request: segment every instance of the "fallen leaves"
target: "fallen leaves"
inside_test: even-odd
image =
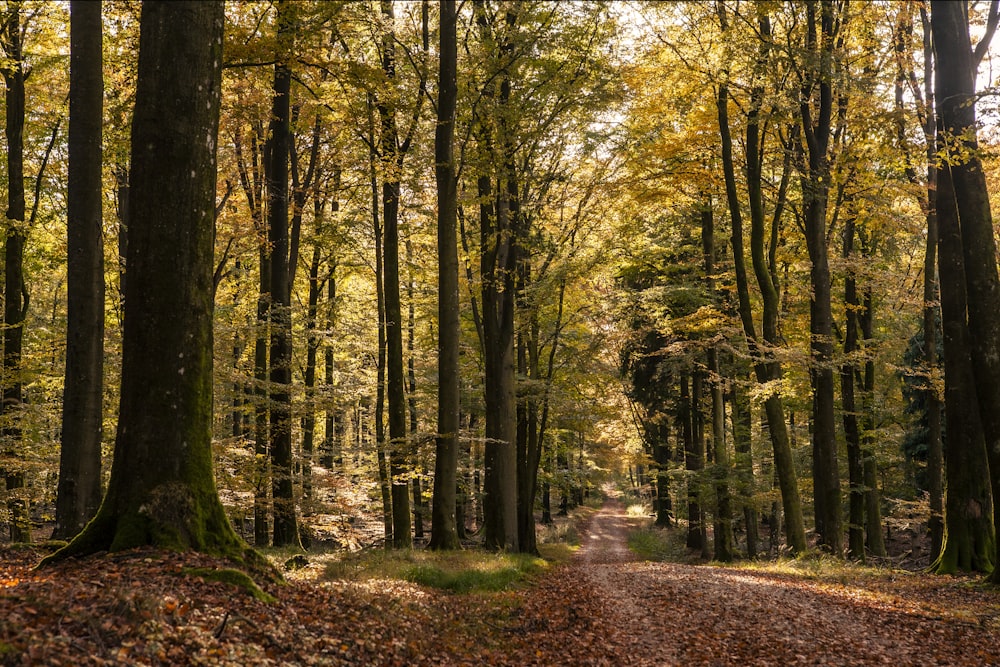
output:
[[[0,550],[0,632],[0,663],[7,665],[633,665],[819,664],[840,665],[939,665],[1000,664],[1000,593],[969,579],[902,574],[824,577],[731,568],[639,562],[623,547],[630,520],[622,508],[612,505],[591,519],[588,539],[572,563],[552,568],[527,589],[456,595],[397,580],[338,581],[323,583],[302,579],[263,586],[276,601],[266,604],[233,585],[189,573],[230,568],[229,563],[201,555],[142,551],[64,562],[42,570],[31,570],[41,554]]]

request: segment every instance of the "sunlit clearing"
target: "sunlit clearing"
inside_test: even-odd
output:
[[[633,504],[628,506],[626,512],[627,516],[635,518],[639,518],[648,516],[649,512],[645,506],[641,504]]]

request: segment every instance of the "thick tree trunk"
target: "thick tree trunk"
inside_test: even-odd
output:
[[[250,556],[245,545],[234,532],[220,502],[214,480],[211,448],[213,371],[213,232],[216,174],[215,143],[219,116],[224,15],[223,2],[145,2],[142,7],[136,101],[132,132],[130,234],[123,342],[122,391],[114,458],[107,495],[95,519],[55,558],[148,545],[217,553],[241,559]],[[207,141],[176,141],[180,136],[207,137]]]
[[[951,159],[944,163],[939,179],[939,195],[938,202],[942,240],[946,232],[943,210],[956,206],[964,270],[969,340],[976,392],[989,464],[993,498],[1000,499],[1000,384],[997,380],[1000,375],[1000,277],[997,266],[995,233],[991,214],[989,192],[979,156],[976,136],[975,81],[977,68],[971,45],[966,3],[945,3],[938,0],[932,2],[931,20],[936,61],[936,82],[940,138]],[[997,564],[996,535],[1000,535],[1000,511],[993,516],[994,536],[993,552],[990,556],[993,565]],[[948,416],[949,429],[953,420],[949,405]],[[951,192],[941,183],[950,180]],[[1000,573],[994,572],[993,581],[1000,581]],[[946,204],[943,200],[948,194],[954,200]],[[942,301],[945,276],[942,270]],[[948,447],[953,445],[949,436]]]
[[[53,531],[53,538],[64,539],[76,535],[96,513],[101,503],[101,450],[103,427],[103,393],[104,276],[102,222],[102,154],[103,90],[101,2],[71,2],[70,100],[68,197],[67,318],[66,361],[59,481],[56,503],[56,526]]]
[[[995,535],[991,518],[993,513],[989,468],[977,394],[967,320],[966,283],[958,214],[949,170],[941,170],[938,180],[939,267],[945,375],[946,436],[948,445],[945,451],[947,483],[944,542],[933,568],[939,573],[953,573],[959,570],[990,572],[994,567]]]

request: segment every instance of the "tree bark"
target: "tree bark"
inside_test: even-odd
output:
[[[96,518],[66,547],[53,555],[55,559],[107,550],[114,551],[149,545],[221,554],[243,560],[253,556],[233,530],[218,497],[214,479],[211,446],[213,407],[213,232],[216,177],[216,140],[219,117],[224,13],[223,2],[146,2],[142,6],[136,99],[132,133],[130,231],[127,262],[129,273],[125,297],[121,399],[114,457],[107,494]],[[197,141],[178,141],[177,137],[199,137]]]
[[[816,1],[807,2],[807,51],[814,55],[819,64],[803,86],[800,109],[802,129],[807,151],[807,162],[803,169],[802,182],[805,237],[810,261],[810,283],[812,294],[810,305],[811,371],[813,390],[813,473],[817,531],[823,547],[835,555],[842,554],[842,517],[835,423],[831,281],[826,234],[830,173],[828,149],[831,130],[834,43],[835,39],[834,4],[831,0],[821,0],[817,27]]]
[[[456,513],[457,472],[460,422],[460,369],[459,265],[457,247],[457,194],[456,167],[453,147],[457,96],[457,11],[455,0],[443,0],[440,5],[439,54],[438,121],[435,132],[435,173],[438,205],[437,236],[439,269],[438,282],[438,311],[439,331],[438,354],[438,417],[430,547],[437,549],[454,549],[459,547]]]
[[[858,424],[857,407],[855,401],[855,376],[857,372],[857,365],[854,359],[858,350],[858,311],[860,307],[857,292],[857,283],[852,263],[856,261],[854,249],[855,220],[848,219],[843,230],[843,256],[848,265],[844,297],[846,321],[844,343],[845,360],[841,367],[841,396],[842,418],[847,448],[849,487],[848,554],[849,559],[865,562],[865,541],[864,537],[865,505],[861,437]]]
[[[695,399],[693,395],[697,390],[690,390],[689,373],[683,371],[680,378],[680,412],[679,417],[681,421],[685,460],[685,468],[689,473],[687,481],[688,515],[688,526],[686,545],[689,549],[701,550],[705,548],[702,522],[703,518],[699,500],[700,496],[699,490],[700,480],[697,473],[704,467],[702,454],[695,425],[696,418]]]
[[[26,313],[23,256],[26,234],[24,179],[24,161],[25,77],[21,39],[20,6],[15,4],[9,9],[3,29],[2,44],[7,61],[2,69],[5,85],[5,132],[7,145],[8,195],[5,236],[3,370],[5,377],[0,412],[3,416],[4,455],[14,461],[21,458],[22,433],[18,424],[23,400],[23,381],[20,375],[24,320]],[[8,495],[8,507],[10,514],[10,537],[13,542],[31,542],[31,531],[28,498],[26,492],[24,467],[18,462],[4,468],[3,474]]]
[[[102,150],[103,94],[101,2],[74,0],[70,8],[71,26],[69,156],[67,199],[67,337],[59,480],[56,503],[56,524],[52,538],[66,539],[76,535],[97,512],[101,501],[101,451],[103,427],[103,392],[104,278],[102,221]]]
[[[268,141],[270,165],[267,182],[268,196],[268,237],[270,249],[270,361],[269,376],[270,420],[269,437],[271,461],[273,517],[273,546],[301,546],[297,522],[292,468],[291,405],[292,326],[289,275],[288,198],[290,131],[290,93],[291,75],[290,64],[294,35],[294,7],[285,0],[277,2],[278,48],[274,74],[272,110]]]
[[[968,331],[975,393],[982,425],[994,499],[1000,498],[1000,383],[996,382],[1000,374],[1000,278],[997,267],[996,246],[988,189],[979,155],[976,134],[975,79],[981,43],[975,56],[971,46],[966,2],[948,3],[934,0],[931,5],[931,23],[936,60],[936,92],[940,142],[949,158],[943,165],[939,178],[938,198],[942,270],[941,274],[942,308],[944,299],[945,234],[949,235],[949,247],[958,240],[961,256],[952,260],[963,265]],[[1000,513],[994,513],[989,565],[995,566],[998,561],[996,535],[1000,534]],[[949,431],[955,418],[949,406],[947,411]],[[990,12],[995,15],[999,8],[992,2]],[[960,276],[956,271],[947,278],[957,280]],[[993,572],[993,581],[1000,581],[1000,573]],[[953,447],[949,432],[948,449]],[[959,285],[949,288],[959,292]]]
[[[723,168],[732,229],[731,240],[733,251],[740,319],[754,362],[755,375],[759,384],[776,383],[782,378],[781,364],[775,359],[773,348],[781,344],[777,328],[780,303],[773,262],[765,251],[766,225],[764,208],[761,167],[763,152],[760,118],[764,89],[759,82],[753,88],[746,129],[746,167],[751,228],[751,255],[753,271],[761,294],[762,310],[761,335],[758,339],[752,312],[745,260],[741,206],[736,186],[735,171],[728,114],[729,94],[727,86],[721,84],[717,96]],[[807,547],[798,483],[784,412],[782,397],[776,389],[768,392],[764,405],[785,518],[786,542],[793,553],[803,553]],[[773,251],[787,186],[790,161],[787,153],[771,223]],[[762,39],[757,68],[759,77],[769,58],[770,22],[765,16],[759,22]]]
[[[410,472],[407,452],[406,415],[402,345],[402,318],[399,271],[399,235],[398,220],[400,189],[399,172],[401,157],[394,108],[381,98],[378,103],[381,126],[381,159],[388,172],[382,176],[383,234],[383,284],[385,307],[386,354],[386,391],[389,427],[389,454],[391,491],[392,541],[393,548],[409,548],[412,543],[408,476]],[[382,18],[389,26],[382,39],[383,72],[389,81],[395,80],[395,34],[392,24],[394,18],[391,0],[381,0]]]

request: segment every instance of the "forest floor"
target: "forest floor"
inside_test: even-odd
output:
[[[819,557],[733,566],[640,561],[626,544],[649,520],[630,516],[620,499],[611,498],[588,519],[577,554],[508,590],[452,593],[391,578],[330,578],[330,570],[311,563],[279,584],[263,584],[275,600],[262,602],[230,584],[204,581],[191,568],[225,568],[226,563],[199,555],[140,551],[73,560],[42,569],[32,569],[43,552],[28,548],[0,550],[0,665],[661,665],[1000,665],[1000,591],[970,577],[936,577],[898,570],[844,566]]]

